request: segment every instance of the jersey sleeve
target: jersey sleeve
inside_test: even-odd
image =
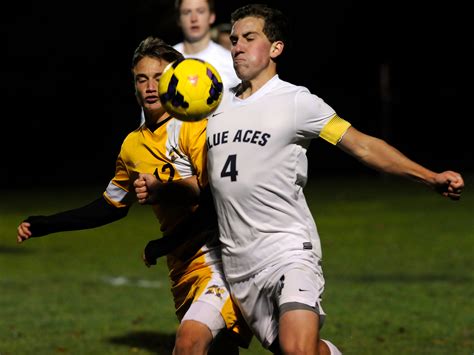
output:
[[[295,115],[296,133],[301,138],[314,138],[319,137],[323,128],[331,119],[337,113],[326,103],[322,99],[315,95],[310,93],[307,89],[302,89],[295,95]]]
[[[195,122],[188,122],[184,123],[180,143],[180,147],[184,153],[188,156],[193,169],[201,187],[207,185],[208,181],[207,171],[206,167],[207,163],[206,135],[207,119]]]
[[[116,207],[127,207],[131,205],[134,200],[134,195],[130,192],[134,192],[131,188],[133,183],[126,164],[124,160],[124,156],[125,154],[123,145],[121,151],[116,161],[115,175],[109,183],[106,190],[103,194],[104,198],[111,204]]]

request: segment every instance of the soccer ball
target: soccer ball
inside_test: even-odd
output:
[[[171,116],[184,121],[198,121],[208,116],[216,110],[222,99],[223,89],[223,85],[220,75],[212,65],[205,61],[193,58],[180,59],[169,64],[163,72],[160,78],[158,88],[161,103],[165,109]]]

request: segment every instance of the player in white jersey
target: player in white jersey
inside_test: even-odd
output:
[[[216,68],[220,75],[224,84],[224,88],[228,89],[238,85],[240,81],[233,68],[232,59],[230,51],[211,40],[211,27],[216,19],[214,0],[176,0],[175,7],[178,17],[178,22],[183,34],[183,41],[173,46],[186,57],[191,57],[201,59],[210,63]]]
[[[382,140],[366,135],[353,127],[321,99],[304,88],[280,80],[277,74],[277,63],[285,47],[287,20],[281,12],[264,5],[242,6],[232,13],[231,51],[236,72],[242,82],[235,93],[226,96],[217,110],[209,119],[207,130],[208,160],[208,173],[218,217],[224,269],[233,297],[254,333],[264,346],[277,353],[322,354],[340,354],[339,350],[330,342],[320,339],[320,330],[324,314],[320,304],[325,282],[321,266],[322,253],[318,231],[302,191],[307,179],[307,163],[306,150],[311,139],[321,137],[367,165],[382,172],[410,178],[423,183],[445,196],[455,200],[459,199],[464,185],[461,174],[451,171],[436,173],[416,163]]]
[[[177,15],[177,22],[183,33],[183,41],[174,45],[175,49],[182,53],[185,58],[197,58],[208,62],[216,68],[220,75],[225,89],[229,89],[238,85],[240,81],[233,68],[231,53],[227,49],[211,40],[211,27],[216,18],[214,0],[175,0],[175,8]],[[142,112],[140,125],[145,122],[143,111]]]

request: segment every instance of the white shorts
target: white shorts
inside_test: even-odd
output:
[[[298,303],[308,306],[320,315],[320,324],[322,324],[325,314],[321,306],[321,296],[324,290],[324,279],[320,265],[316,262],[311,263],[294,261],[279,265],[275,265],[265,269],[250,278],[241,281],[229,283],[234,297],[234,301],[238,304],[247,323],[259,341],[266,349],[274,342],[278,335],[280,309],[282,305],[294,304],[283,309],[298,309]]]

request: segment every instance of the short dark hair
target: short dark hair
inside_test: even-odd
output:
[[[231,23],[232,25],[237,21],[246,17],[251,17],[262,18],[264,22],[263,32],[269,40],[270,42],[281,41],[286,44],[289,44],[290,36],[290,28],[288,19],[283,13],[283,12],[275,8],[272,8],[265,4],[251,4],[240,7],[231,13]]]
[[[183,55],[178,51],[158,37],[149,36],[140,42],[134,53],[132,60],[132,70],[136,66],[139,61],[145,57],[159,58],[165,60],[170,63],[178,59],[184,59]]]

